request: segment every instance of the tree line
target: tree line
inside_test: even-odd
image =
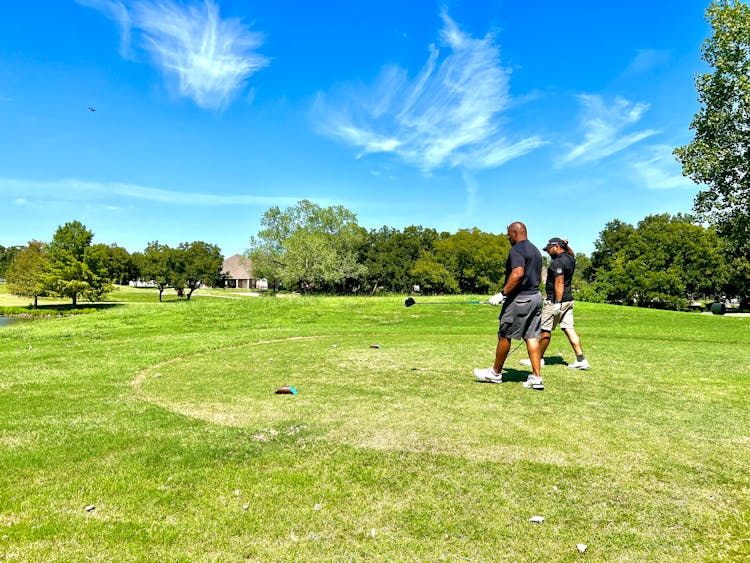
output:
[[[386,227],[369,231],[357,225],[356,215],[341,206],[324,208],[303,199],[296,205],[283,210],[273,206],[261,218],[261,231],[252,239],[248,257],[252,260],[254,275],[268,279],[273,287],[309,293],[409,293],[418,288],[422,293],[439,294],[461,293],[486,294],[496,292],[504,278],[504,267],[510,246],[506,236],[482,232],[475,228],[449,233],[412,225],[402,231]],[[742,267],[730,251],[731,247],[714,229],[703,226],[691,215],[649,215],[634,226],[617,219],[608,223],[600,233],[591,256],[576,253],[578,268],[572,285],[578,299],[685,310],[693,300],[748,295],[748,262]]]
[[[252,240],[247,255],[255,278],[267,278],[272,290],[324,294],[422,293],[427,294],[489,294],[497,292],[505,276],[504,266],[510,247],[507,237],[473,228],[450,233],[413,225],[402,230],[386,227],[368,230],[358,225],[356,215],[342,206],[322,207],[305,199],[283,210],[272,206],[261,218],[262,228]],[[731,254],[731,246],[712,228],[701,225],[692,215],[649,215],[634,226],[615,218],[600,233],[591,256],[577,252],[577,268],[572,287],[578,300],[627,304],[685,310],[693,300],[750,296],[750,263]],[[34,299],[43,296],[67,297],[75,304],[80,297],[94,302],[113,289],[113,284],[124,284],[141,279],[158,288],[160,302],[165,289],[170,288],[188,299],[199,286],[224,287],[229,275],[222,271],[223,257],[218,246],[199,241],[181,244],[174,248],[153,241],[141,252],[130,253],[119,245],[92,244],[93,233],[76,220],[59,227],[50,243],[32,241],[25,247],[0,248],[0,276],[5,276],[10,292]]]
[[[158,288],[160,302],[165,288],[173,287],[180,297],[186,294],[188,301],[195,289],[203,285],[218,285],[223,280],[221,269],[223,258],[218,247],[201,241],[180,244],[176,249],[156,242],[150,243],[143,252],[130,253],[118,245],[92,244],[93,233],[77,220],[58,227],[50,243],[32,240],[26,246],[0,247],[0,277],[5,277],[10,293],[32,299],[35,308],[39,297],[51,296],[71,299],[74,307],[81,298],[91,301],[97,301],[114,288],[114,284],[126,284],[132,281],[147,280]]]

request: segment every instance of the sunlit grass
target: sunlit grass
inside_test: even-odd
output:
[[[127,288],[125,304],[82,317],[46,319],[0,329],[0,555],[8,560],[388,560],[572,560],[580,557],[575,544],[587,543],[586,559],[602,561],[738,560],[750,554],[750,479],[746,470],[750,443],[750,320],[586,304],[576,306],[578,326],[592,369],[584,373],[565,369],[573,355],[562,333],[555,333],[549,350],[544,393],[523,389],[522,347],[510,357],[504,385],[475,384],[470,368],[488,366],[494,349],[497,309],[480,305],[403,306],[403,298],[197,298],[158,304],[152,291]],[[295,385],[298,395],[274,395],[281,385]],[[532,515],[545,516],[543,525],[528,522]]]

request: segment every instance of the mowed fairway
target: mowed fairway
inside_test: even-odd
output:
[[[320,561],[343,560],[497,561],[655,561],[742,560],[750,555],[750,319],[667,312],[581,303],[576,308],[578,329],[593,369],[584,373],[565,369],[573,354],[562,332],[554,333],[543,375],[548,389],[542,392],[524,389],[523,347],[512,353],[504,385],[476,384],[470,369],[489,366],[495,349],[498,308],[460,304],[403,306],[403,298],[262,298],[218,299],[197,295],[190,302],[130,303],[80,317],[46,319],[0,328],[0,561]],[[294,385],[298,395],[273,394],[282,385]],[[529,523],[531,516],[544,516],[542,524]],[[582,556],[575,544],[588,545]]]

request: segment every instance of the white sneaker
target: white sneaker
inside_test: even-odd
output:
[[[588,370],[590,367],[590,365],[586,359],[581,360],[583,361],[576,361],[572,363],[567,365],[567,368],[572,369],[584,370]]]
[[[519,363],[522,365],[529,367],[531,367],[531,363],[530,359],[526,358],[528,359],[521,359]],[[541,366],[545,366],[545,362],[543,358],[541,360]]]
[[[541,377],[533,374],[531,374],[523,384],[524,387],[533,389],[538,390],[544,390],[544,386],[543,381]]]
[[[501,374],[497,374],[492,367],[484,369],[478,368],[474,368],[473,372],[478,381],[482,382],[497,383],[502,383],[502,378]]]

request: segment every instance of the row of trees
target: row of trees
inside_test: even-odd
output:
[[[143,253],[134,253],[133,258],[133,263],[138,274],[137,279],[148,280],[154,283],[159,291],[159,300],[162,300],[163,291],[168,287],[174,288],[181,297],[187,288],[186,298],[189,300],[195,290],[204,285],[215,287],[224,287],[225,275],[222,271],[223,257],[218,246],[200,241],[190,243],[181,243],[178,247],[174,248],[155,242],[150,243]]]
[[[493,293],[504,279],[504,265],[509,249],[507,237],[483,232],[475,228],[448,233],[416,226],[408,227],[402,231],[386,227],[368,231],[356,224],[356,215],[341,207],[324,208],[304,200],[284,211],[275,206],[266,212],[261,221],[263,229],[252,239],[249,254],[255,275],[268,278],[274,286],[305,292],[411,292],[416,285],[425,293]],[[579,299],[683,309],[693,300],[727,295],[746,296],[750,293],[750,263],[730,255],[730,247],[715,231],[700,224],[690,215],[659,214],[646,217],[635,226],[616,219],[608,223],[597,239],[592,257],[577,253],[578,268],[573,286]]]
[[[276,289],[323,293],[410,293],[417,285],[422,292],[433,294],[454,293],[487,294],[496,292],[504,277],[504,265],[510,246],[507,237],[468,228],[451,234],[413,225],[402,230],[385,227],[368,231],[358,225],[354,213],[340,206],[324,208],[305,200],[285,210],[273,207],[262,216],[262,230],[251,241],[250,257],[255,277],[266,277]],[[579,253],[574,288],[578,299],[683,309],[693,300],[723,295],[747,297],[750,293],[750,262],[728,252],[729,247],[714,229],[699,225],[692,216],[663,214],[648,216],[634,226],[616,219],[607,224],[598,237],[592,257]],[[91,244],[92,232],[76,221],[60,227],[49,244],[32,240],[25,248],[1,249],[0,260],[10,254],[5,274],[11,293],[34,298],[50,295],[70,298],[75,304],[80,297],[94,301],[113,288],[112,284],[138,280],[148,281],[158,288],[160,302],[164,290],[170,287],[189,298],[200,285],[225,286],[226,274],[221,271],[223,259],[218,247],[204,242],[183,243],[174,248],[155,242],[133,255],[117,245]]]
[[[38,297],[49,296],[70,298],[75,306],[80,297],[94,302],[113,289],[114,283],[126,283],[140,279],[152,281],[158,287],[160,302],[165,288],[173,286],[180,296],[187,288],[187,299],[201,284],[214,285],[222,283],[221,269],[223,258],[217,246],[202,242],[182,243],[176,249],[154,242],[149,244],[143,253],[130,254],[127,250],[116,245],[92,244],[93,233],[77,220],[58,227],[50,243],[32,241],[25,247],[0,247],[0,274],[6,278],[9,290],[12,294],[31,298],[36,307]]]
[[[482,232],[477,229],[461,230],[452,234],[418,226],[410,226],[401,231],[387,227],[368,231],[357,224],[355,214],[340,206],[325,208],[303,199],[296,205],[283,210],[273,206],[261,218],[262,230],[252,240],[248,257],[252,260],[254,276],[268,279],[275,288],[283,287],[309,293],[314,291],[336,293],[365,292],[411,292],[415,285],[429,293],[485,293],[496,288],[502,276],[509,245],[506,237]]]

